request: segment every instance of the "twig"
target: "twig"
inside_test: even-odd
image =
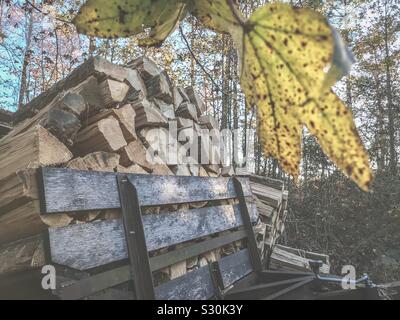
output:
[[[186,37],[183,32],[183,30],[181,26],[179,26],[179,29],[181,36],[185,43],[191,55],[195,61],[200,67],[202,70],[207,76],[216,88],[217,90],[223,92],[221,93],[225,94],[219,87],[219,86],[215,81],[208,71],[207,71],[203,65],[198,59],[192,50],[188,41]]]
[[[180,34],[186,45],[191,55],[195,61],[210,80],[215,87],[217,91],[221,92],[224,96],[229,97],[228,93],[227,93],[223,90],[220,87],[215,81],[212,76],[209,72],[198,59],[191,48],[191,47],[186,37],[183,32],[183,30],[181,26],[179,26],[179,28]],[[232,97],[231,98],[231,99],[237,102],[239,102],[236,98]]]
[[[28,0],[26,0],[27,5],[28,4],[34,9],[40,13],[46,16],[49,15],[49,12],[44,12],[34,4]],[[61,18],[55,17],[54,18],[54,19],[67,24],[72,24],[72,22],[70,21],[65,20]]]

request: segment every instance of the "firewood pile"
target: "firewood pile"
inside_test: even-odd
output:
[[[263,255],[267,255],[270,256],[276,242],[284,231],[284,224],[287,212],[287,207],[288,193],[285,189],[283,181],[255,175],[250,175],[250,182],[252,191],[256,201],[258,211],[260,218],[260,222],[256,228],[256,232],[259,248]]]
[[[169,125],[173,122],[179,135],[191,130],[196,134],[202,129],[219,129],[217,120],[206,113],[206,106],[192,87],[184,88],[174,86],[168,75],[148,58],[140,57],[125,66],[116,65],[100,58],[91,58],[62,80],[27,104],[23,112],[14,114],[14,126],[0,141],[0,274],[27,269],[44,264],[44,244],[39,235],[50,227],[58,227],[120,217],[120,212],[112,210],[67,214],[40,215],[39,197],[36,178],[36,169],[41,166],[54,166],[82,170],[109,171],[127,173],[169,175],[205,176],[218,177],[236,174],[232,167],[223,167],[221,163],[202,165],[198,163],[183,164],[178,160],[173,163],[165,161],[166,155],[162,143],[155,143],[170,134]],[[286,195],[282,186],[273,188],[253,183],[263,221],[256,229],[261,246],[275,241],[276,233],[282,232],[286,202]],[[241,241],[173,266],[164,272],[171,280],[199,266],[205,265],[226,251],[234,251],[243,248]],[[152,207],[145,210],[143,214],[157,214],[169,208]],[[194,203],[186,206],[200,207],[206,203]],[[150,149],[154,161],[150,161],[146,155]],[[186,155],[178,153],[177,158]]]

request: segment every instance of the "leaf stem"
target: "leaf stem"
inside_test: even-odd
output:
[[[245,22],[239,13],[235,4],[233,0],[227,0],[227,4],[228,4],[231,11],[239,24],[243,27],[245,27]]]

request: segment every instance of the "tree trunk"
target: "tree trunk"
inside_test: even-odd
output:
[[[392,176],[396,175],[397,167],[396,155],[395,144],[395,134],[394,121],[393,106],[392,83],[390,71],[390,57],[388,39],[388,17],[386,14],[385,19],[385,30],[384,34],[385,48],[385,54],[386,76],[387,102],[388,108],[388,120],[389,142],[389,169]],[[386,2],[385,4],[385,11],[386,9]]]
[[[18,105],[18,110],[21,110],[23,106],[24,102],[24,98],[26,93],[28,84],[27,85],[27,80],[28,68],[31,58],[31,52],[30,50],[32,37],[34,17],[33,12],[32,10],[29,14],[29,20],[27,21],[26,38],[26,44],[21,75],[21,79],[19,92]],[[33,1],[34,5],[35,1]]]

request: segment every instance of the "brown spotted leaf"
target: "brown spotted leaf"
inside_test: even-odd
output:
[[[365,191],[372,177],[366,152],[358,135],[350,113],[338,98],[324,87],[326,83],[326,70],[332,63],[335,45],[331,28],[324,17],[313,11],[305,9],[296,9],[284,4],[269,4],[255,11],[244,26],[242,51],[240,50],[242,61],[241,85],[249,102],[257,105],[260,137],[263,143],[265,154],[274,156],[285,171],[297,177],[299,173],[301,134],[302,125],[305,124],[318,139],[323,149],[333,162],[347,174]]]
[[[352,118],[352,114],[332,91],[323,94],[317,99],[312,99],[302,108],[301,117],[302,121],[308,128],[312,134],[316,136],[323,150],[328,156],[338,167],[364,190],[368,190],[368,186],[373,177],[369,164],[367,153],[363,146]]]
[[[240,38],[243,30],[242,25],[244,23],[244,19],[242,15],[233,4],[233,1],[225,0],[193,0],[190,4],[190,9],[192,14],[197,17],[202,24],[210,29],[220,33],[230,33],[234,39]]]

